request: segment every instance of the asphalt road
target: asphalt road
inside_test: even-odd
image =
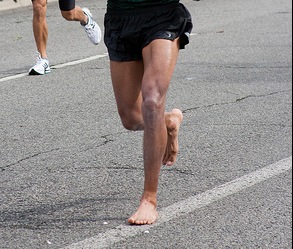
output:
[[[184,111],[185,119],[180,136],[181,149],[177,164],[171,168],[163,168],[160,181],[159,202],[160,218],[155,226],[135,227],[126,225],[126,219],[137,207],[143,184],[142,154],[141,150],[142,134],[125,131],[119,121],[112,91],[107,53],[104,43],[96,46],[90,44],[79,24],[67,22],[61,18],[57,3],[50,3],[48,10],[49,36],[48,52],[53,71],[46,76],[36,77],[27,76],[28,69],[34,64],[35,46],[32,33],[31,22],[32,8],[28,7],[0,12],[0,203],[0,249],[127,248],[200,248],[292,248],[292,3],[288,0],[232,0],[207,0],[197,1],[183,0],[192,13],[195,25],[189,47],[181,52],[168,97],[167,109],[177,107]],[[103,23],[106,0],[93,1],[85,1],[99,23]]]

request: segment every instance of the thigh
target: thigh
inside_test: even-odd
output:
[[[142,90],[143,98],[146,99],[149,97],[161,98],[165,98],[171,81],[177,61],[179,52],[179,40],[178,38],[173,41],[162,39],[158,39],[153,41],[147,46],[143,50],[144,71],[144,75],[142,83]]]
[[[111,69],[111,74],[114,91],[118,108],[120,115],[141,115],[141,108],[142,100],[141,87],[143,75],[143,70],[144,70],[142,61],[122,62],[111,61],[110,65]]]

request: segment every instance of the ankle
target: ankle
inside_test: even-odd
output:
[[[144,192],[141,198],[141,203],[150,203],[156,207],[157,207],[157,194],[152,192]]]
[[[86,16],[85,20],[84,20],[80,22],[82,26],[86,26],[87,25],[89,21],[89,17],[85,14],[85,18]]]

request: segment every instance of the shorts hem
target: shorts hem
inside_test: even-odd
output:
[[[179,49],[184,49],[189,42],[190,34],[193,27],[191,16],[189,12],[183,4],[172,4],[168,10],[161,10],[156,9],[156,12],[152,13],[148,10],[143,9],[139,12],[135,12],[130,16],[126,15],[124,11],[120,11],[108,12],[105,17],[105,44],[108,49],[110,60],[123,62],[132,61],[137,61],[142,60],[142,50],[155,40],[161,39],[173,41],[179,38]]]

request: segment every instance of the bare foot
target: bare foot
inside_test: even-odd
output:
[[[131,216],[128,220],[128,223],[132,225],[149,225],[155,223],[155,222],[158,218],[158,213],[156,209],[156,200],[154,201],[150,201],[148,197],[143,197],[141,201],[140,205],[136,213]]]
[[[165,117],[168,134],[168,139],[166,151],[163,162],[163,165],[172,166],[173,166],[176,161],[179,150],[179,143],[178,138],[180,126],[183,121],[183,116],[182,112],[178,109],[173,109],[171,113],[166,113]]]

